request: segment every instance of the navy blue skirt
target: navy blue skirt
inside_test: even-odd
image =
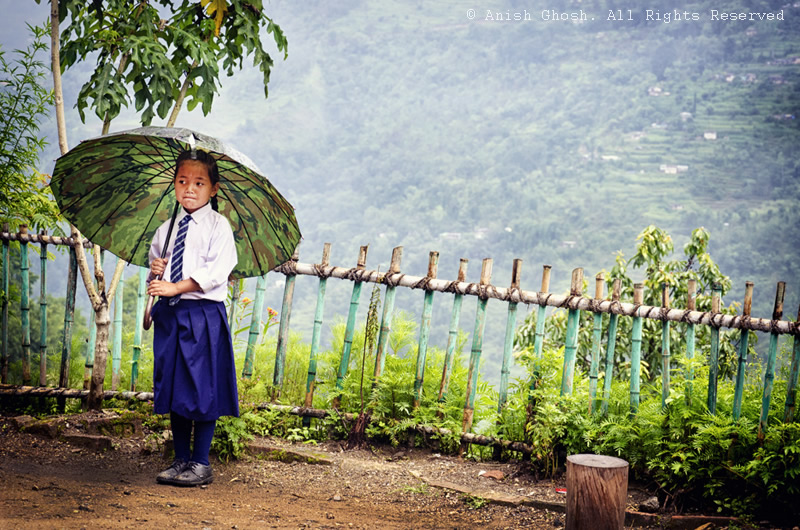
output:
[[[239,416],[236,373],[231,336],[224,303],[208,300],[181,300],[173,307],[164,299],[158,301],[152,309],[151,314],[154,325],[154,372],[153,379],[154,401],[154,412],[158,414],[173,412],[192,420],[203,421],[215,420],[221,416]]]

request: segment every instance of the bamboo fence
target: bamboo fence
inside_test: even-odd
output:
[[[508,310],[500,378],[498,412],[506,405],[518,303],[538,305],[533,351],[535,359],[541,359],[546,307],[565,308],[568,312],[561,394],[572,393],[581,312],[587,311],[593,314],[590,372],[590,411],[607,412],[619,317],[632,318],[631,346],[630,409],[635,414],[639,406],[642,333],[644,319],[661,321],[662,403],[666,407],[672,366],[669,338],[671,323],[685,323],[686,358],[694,357],[696,325],[710,327],[709,377],[706,404],[710,413],[716,413],[716,395],[719,373],[719,328],[741,330],[732,417],[737,419],[741,413],[749,331],[769,332],[770,338],[763,387],[760,435],[765,430],[775,376],[775,362],[779,335],[793,336],[793,351],[783,421],[793,421],[800,364],[800,341],[797,322],[782,320],[785,283],[779,282],[772,319],[751,317],[753,285],[747,282],[742,315],[720,313],[720,289],[713,287],[711,312],[695,310],[696,284],[691,279],[688,286],[690,294],[686,308],[671,308],[667,287],[663,287],[661,306],[643,305],[643,284],[635,284],[633,303],[620,301],[620,281],[615,282],[609,299],[603,296],[604,277],[596,276],[594,297],[582,296],[583,269],[573,270],[569,295],[549,293],[551,266],[543,266],[541,291],[520,290],[521,260],[514,260],[510,287],[491,285],[492,258],[483,259],[478,283],[467,282],[467,260],[462,259],[456,281],[437,278],[439,254],[431,251],[426,277],[401,273],[402,247],[395,247],[387,272],[366,269],[367,246],[360,247],[356,267],[330,266],[330,244],[325,244],[320,264],[300,263],[298,255],[274,270],[286,277],[280,317],[273,381],[273,403],[262,405],[302,416],[306,426],[312,417],[325,417],[331,412],[312,408],[327,281],[332,278],[353,282],[353,286],[335,387],[340,390],[347,373],[363,283],[379,283],[385,286],[383,311],[376,351],[372,385],[376,385],[383,372],[397,287],[424,290],[413,393],[415,407],[421,403],[433,299],[436,292],[454,295],[445,358],[437,400],[446,401],[464,296],[475,297],[476,305],[462,423],[462,441],[528,452],[532,449],[521,442],[503,441],[471,434],[488,301],[494,300],[507,304]],[[20,313],[22,324],[22,386],[8,385],[8,296],[2,299],[2,350],[0,395],[7,395],[85,399],[92,368],[92,335],[86,360],[84,390],[66,388],[76,287],[75,243],[72,239],[9,231],[6,227],[2,233],[2,292],[9,292],[9,241],[19,241],[22,277]],[[45,387],[46,354],[41,355],[39,387],[31,386],[30,375],[29,262],[27,246],[33,243],[41,246],[41,305],[42,343],[46,343],[46,245],[67,245],[70,253],[59,384],[57,388]],[[282,391],[295,280],[299,275],[319,277],[304,406],[276,405]],[[152,393],[136,391],[142,337],[139,325],[134,336],[130,390],[118,391],[123,289],[118,289],[115,310],[115,332],[112,345],[112,389],[104,394],[125,399],[152,400]],[[252,377],[255,345],[259,334],[267,276],[258,277],[242,377]],[[136,322],[143,321],[145,269],[140,269]],[[605,359],[602,357],[602,314],[609,314]],[[424,425],[415,429],[423,435],[443,432]],[[602,387],[598,387],[601,362],[606,376]],[[689,372],[687,395],[691,399],[693,373]]]

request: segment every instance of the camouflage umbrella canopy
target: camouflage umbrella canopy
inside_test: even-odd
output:
[[[301,237],[293,208],[247,157],[214,138],[185,129],[175,128],[145,127],[86,140],[57,160],[51,182],[51,188],[62,214],[81,231],[86,238],[130,263],[147,267],[149,247],[156,229],[172,215],[176,204],[173,188],[175,160],[182,151],[196,149],[209,152],[216,158],[220,174],[219,211],[229,220],[236,239],[238,262],[232,276],[240,278],[263,275],[290,258]]]

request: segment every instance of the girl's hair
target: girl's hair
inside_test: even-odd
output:
[[[220,180],[219,172],[216,160],[210,153],[200,150],[192,150],[190,151],[184,151],[180,153],[176,160],[175,169],[176,176],[181,163],[191,160],[199,162],[205,166],[212,186],[218,184]],[[218,207],[217,194],[211,197],[210,202],[213,210],[218,212]]]

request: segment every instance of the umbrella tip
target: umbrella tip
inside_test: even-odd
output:
[[[190,134],[187,140],[191,151],[190,155],[190,159],[193,160],[197,160],[197,153],[195,143],[195,139],[196,141],[194,134]]]

